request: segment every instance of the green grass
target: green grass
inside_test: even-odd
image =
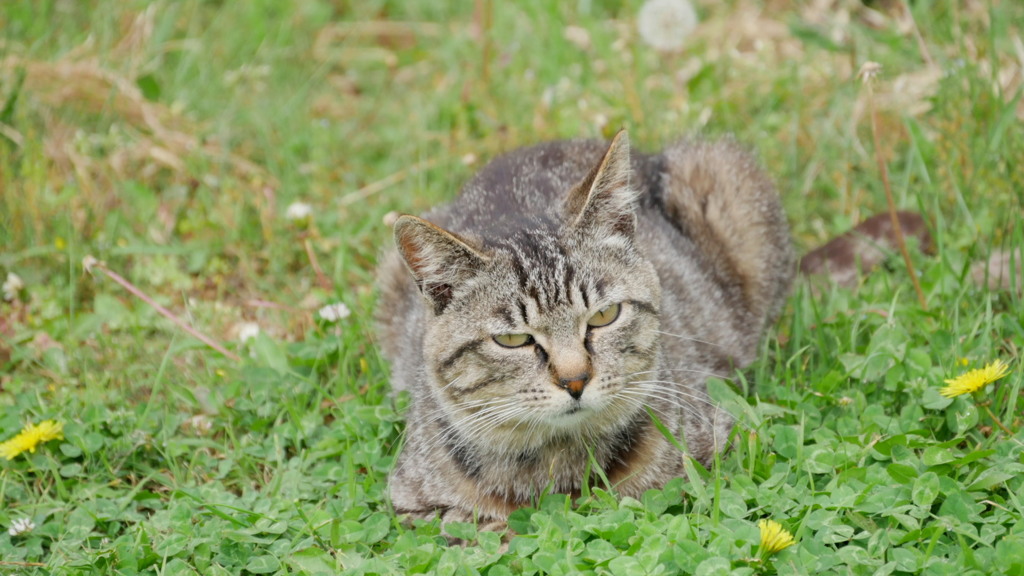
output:
[[[1019,296],[974,286],[967,269],[995,249],[1024,246],[1021,3],[920,0],[909,3],[934,69],[927,66],[899,2],[838,2],[823,12],[779,2],[701,2],[702,24],[682,55],[658,55],[639,41],[634,24],[640,2],[483,2],[448,8],[433,2],[200,2],[9,0],[0,19],[0,279],[13,271],[26,282],[16,302],[0,302],[0,442],[47,418],[64,423],[64,438],[0,464],[0,574],[571,574],[1024,574],[1024,450],[1020,404],[1024,309]],[[471,545],[448,548],[436,523],[401,526],[387,505],[386,478],[401,440],[404,398],[392,399],[373,334],[374,262],[391,235],[381,219],[389,211],[417,212],[450,198],[479,165],[505,150],[552,138],[607,136],[624,125],[638,147],[650,150],[685,133],[732,134],[756,150],[780,187],[798,247],[805,251],[886,206],[857,68],[869,59],[885,66],[875,86],[883,150],[897,203],[934,221],[935,255],[913,254],[929,307],[920,309],[899,257],[853,290],[814,294],[799,285],[757,363],[730,383],[712,382],[712,394],[739,418],[732,447],[710,471],[697,470],[636,502],[595,486],[577,502],[552,494],[510,519],[517,535],[503,551],[499,537],[462,524],[449,529]],[[99,272],[88,276],[80,264],[87,254],[98,258],[170,310],[243,357],[237,363],[196,341]],[[1009,361],[1012,373],[974,397],[939,397],[942,380],[998,358]],[[773,518],[796,536],[797,545],[758,561],[758,520]],[[354,313],[336,324],[316,319],[319,306],[344,301]],[[315,207],[309,227],[287,221],[284,211],[297,200]],[[563,37],[568,24],[587,29],[592,45],[584,50]],[[242,322],[258,322],[261,335],[239,344]],[[26,516],[36,528],[12,537],[7,528]]]

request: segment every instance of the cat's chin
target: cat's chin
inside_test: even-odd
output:
[[[574,401],[561,405],[544,416],[543,420],[551,430],[560,434],[569,431],[576,432],[582,429],[587,429],[591,431],[603,429],[605,424],[611,425],[613,420],[618,420],[611,414],[619,412],[606,401],[583,398],[583,401]]]
[[[550,428],[560,431],[568,429],[578,428],[592,419],[597,415],[598,411],[591,407],[583,405],[580,403],[575,403],[557,413],[546,416],[544,420]]]

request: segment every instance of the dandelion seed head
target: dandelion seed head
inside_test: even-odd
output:
[[[343,303],[339,302],[325,306],[319,309],[318,314],[322,319],[332,323],[348,317],[351,313],[350,309]]]
[[[638,17],[638,29],[641,39],[646,43],[657,50],[665,52],[680,52],[687,39],[697,27],[698,21],[696,11],[689,0],[649,0],[641,7]]]
[[[862,83],[867,84],[873,80],[882,70],[882,65],[876,62],[870,61],[866,61],[861,67],[857,75],[858,78],[862,80]]]
[[[945,380],[946,386],[939,391],[942,396],[950,398],[975,392],[987,385],[1000,379],[1008,374],[1009,366],[1000,358],[981,368],[968,371],[955,378]]]
[[[303,202],[294,202],[288,206],[285,216],[289,221],[296,222],[305,222],[309,220],[312,214],[313,209],[311,205]]]
[[[83,258],[82,263],[83,268],[86,273],[92,274],[92,269],[96,266],[102,264],[101,261],[90,255],[88,255]]]

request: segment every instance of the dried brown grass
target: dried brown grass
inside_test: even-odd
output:
[[[51,63],[10,55],[0,63],[0,71],[9,74],[24,71],[23,98],[33,103],[46,125],[46,152],[56,167],[70,167],[86,189],[95,188],[111,178],[150,178],[164,169],[180,177],[188,174],[188,160],[197,155],[224,162],[234,175],[247,179],[257,176],[266,181],[268,176],[263,168],[216,143],[205,141],[198,136],[199,126],[163,104],[147,100],[132,78],[105,67],[96,56],[66,57]],[[96,117],[106,117],[124,130],[127,138],[114,144],[103,159],[78,152],[74,138],[68,138],[76,123],[82,124]]]
[[[153,183],[184,182],[199,178],[205,166],[214,166],[239,179],[272,182],[272,178],[263,167],[219,143],[202,137],[203,126],[163,103],[147,100],[135,80],[145,74],[147,47],[151,46],[157,5],[151,5],[144,11],[126,14],[122,20],[122,37],[101,56],[91,39],[53,61],[38,60],[14,53],[0,61],[0,75],[25,74],[19,101],[30,103],[31,113],[40,120],[44,151],[49,161],[51,181],[63,181],[72,176],[84,192],[100,195],[117,181],[129,178]],[[100,126],[106,126],[106,133],[98,132]],[[103,145],[89,147],[89,141]]]

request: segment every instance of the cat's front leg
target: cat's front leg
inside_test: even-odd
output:
[[[503,542],[507,542],[507,538],[511,535],[507,525],[507,519],[501,518],[486,517],[482,518],[470,511],[454,508],[450,508],[441,515],[443,532],[451,544],[464,546],[468,543],[462,539],[452,537],[444,527],[451,522],[475,523],[477,527],[478,532],[486,531],[499,533],[506,532]]]
[[[504,533],[502,537],[502,546],[506,547],[509,539],[516,534],[508,529],[507,519],[490,517],[480,518],[472,511],[453,507],[440,509],[417,511],[407,511],[401,514],[403,524],[411,526],[416,519],[432,521],[436,518],[440,518],[442,526],[442,533],[450,545],[466,546],[472,542],[451,535],[445,527],[450,523],[471,523],[476,524],[478,532],[489,532]]]

